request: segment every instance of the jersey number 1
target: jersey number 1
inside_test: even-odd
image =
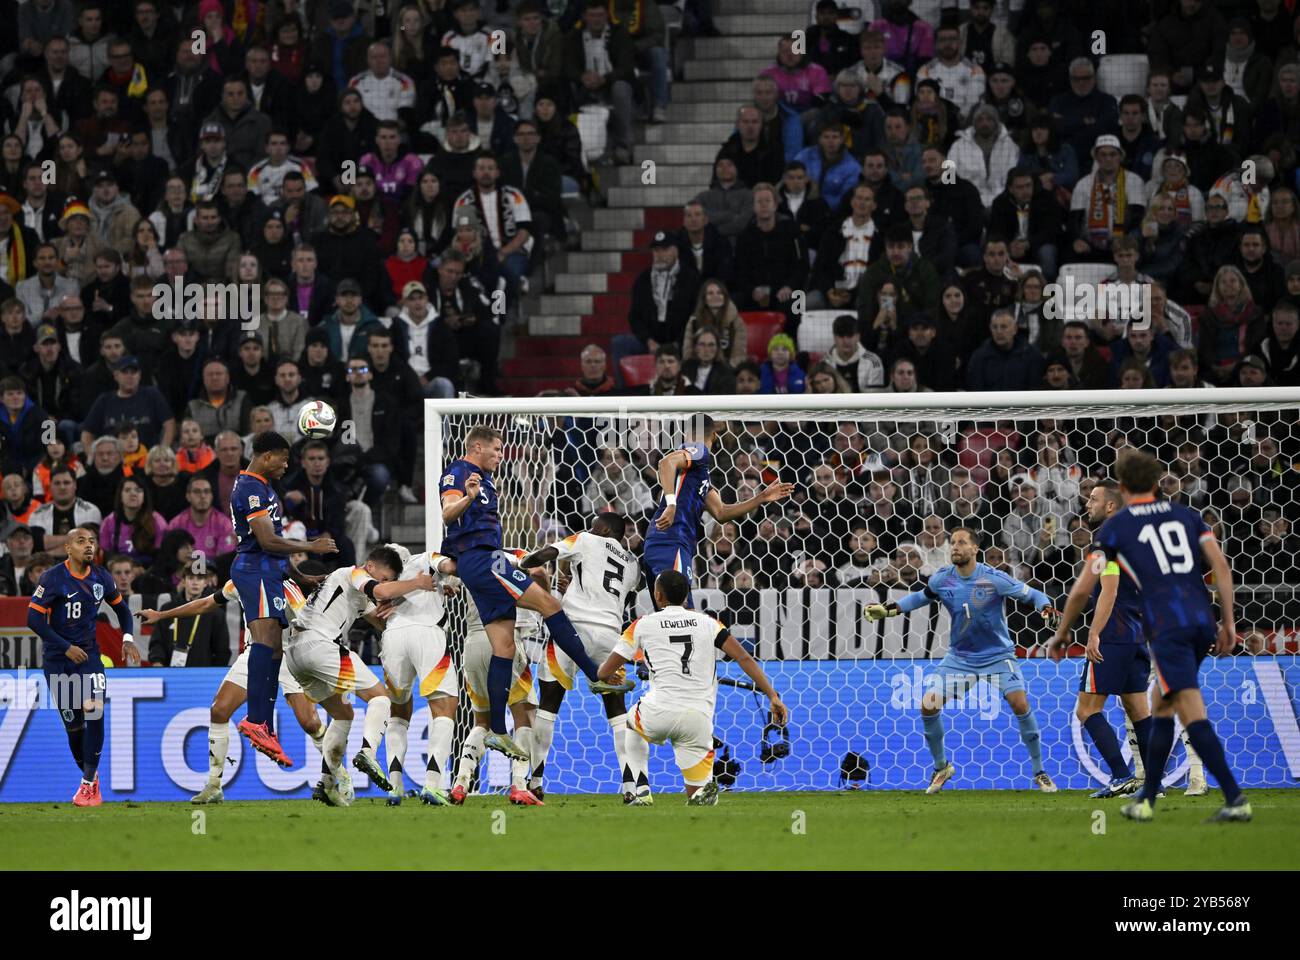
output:
[[[1188,543],[1183,525],[1176,521],[1169,521],[1156,528],[1151,525],[1144,526],[1138,538],[1141,543],[1149,544],[1162,574],[1167,575],[1171,573],[1182,574],[1189,572],[1194,564],[1194,556]],[[1175,562],[1170,564],[1169,555],[1174,557]]]

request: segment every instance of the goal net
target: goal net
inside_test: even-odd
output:
[[[948,531],[960,526],[980,532],[983,560],[1046,592],[1060,608],[1091,540],[1083,505],[1095,480],[1111,476],[1117,453],[1128,446],[1150,449],[1167,465],[1160,491],[1200,510],[1217,533],[1235,573],[1240,645],[1232,656],[1208,658],[1201,672],[1210,713],[1244,786],[1292,786],[1300,776],[1300,732],[1297,721],[1300,543],[1294,530],[1300,493],[1300,389],[1209,389],[1023,394],[885,394],[585,399],[557,398],[426,401],[427,544],[436,549],[443,533],[436,492],[443,467],[462,454],[469,428],[483,422],[505,434],[505,458],[495,478],[506,546],[531,550],[587,527],[594,513],[615,509],[636,522],[628,544],[636,554],[658,497],[655,469],[661,455],[678,447],[690,416],[705,412],[721,423],[710,479],[725,503],[744,501],[777,478],[798,485],[793,497],[723,524],[705,514],[692,576],[696,606],[717,615],[755,655],[792,710],[787,756],[766,726],[765,703],[731,662],[718,663],[715,771],[736,790],[832,789],[850,786],[895,789],[924,787],[932,767],[918,712],[926,680],[949,647],[949,617],[939,604],[872,624],[863,618],[864,607],[920,588],[929,573],[949,562]],[[1046,769],[1061,787],[1085,788],[1109,776],[1074,716],[1086,615],[1066,660],[1045,656],[1050,632],[1033,611],[1007,602],[1009,626],[1040,728]],[[961,772],[956,788],[1027,788],[1033,772],[1009,710],[997,692],[981,685],[944,708],[948,754]],[[620,783],[603,708],[580,681],[561,708],[546,772],[547,792],[613,792]],[[681,789],[670,749],[652,748],[651,780],[656,789]],[[455,650],[464,642],[464,597],[452,602],[446,626]],[[509,781],[505,759],[490,756],[480,781],[487,790]],[[1185,778],[1188,757],[1179,744],[1165,776],[1171,786]],[[1124,742],[1124,715],[1113,697],[1106,713]],[[644,584],[627,619],[653,609]],[[463,700],[459,742],[469,715]]]

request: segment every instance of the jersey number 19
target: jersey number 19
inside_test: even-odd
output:
[[[1189,572],[1194,566],[1194,555],[1188,543],[1183,525],[1176,521],[1168,521],[1158,527],[1148,524],[1143,527],[1138,537],[1139,541],[1150,546],[1162,574],[1176,573],[1181,574]],[[1170,556],[1174,557],[1174,562],[1170,564]]]

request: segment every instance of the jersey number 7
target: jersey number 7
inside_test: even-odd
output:
[[[677,635],[668,637],[671,644],[684,644],[684,650],[681,659],[682,672],[685,677],[691,675],[690,663],[690,659],[693,649],[693,638],[689,635]]]

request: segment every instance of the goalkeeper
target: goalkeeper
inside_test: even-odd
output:
[[[1004,607],[1005,596],[1033,605],[1053,629],[1061,617],[1048,597],[1015,578],[978,560],[979,546],[975,532],[967,528],[956,528],[950,536],[952,563],[933,573],[923,590],[906,594],[897,602],[867,605],[865,617],[873,621],[910,612],[937,600],[943,603],[951,615],[949,650],[933,676],[928,679],[921,704],[924,735],[935,765],[926,794],[937,793],[957,772],[945,752],[941,707],[950,700],[963,696],[981,679],[1001,693],[1017,718],[1020,736],[1032,760],[1034,785],[1048,793],[1058,789],[1043,767],[1040,729],[1025,692],[1025,684],[1008,630]]]

